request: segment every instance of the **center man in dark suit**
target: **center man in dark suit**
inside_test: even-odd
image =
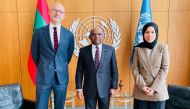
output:
[[[96,109],[97,100],[99,109],[109,109],[110,96],[114,96],[116,92],[116,90],[118,86],[118,72],[116,58],[115,53],[115,49],[112,47],[108,45],[102,43],[104,39],[104,33],[102,29],[98,27],[94,27],[90,32],[90,33],[89,37],[92,43],[92,44],[89,45],[80,49],[76,73],[76,82],[77,96],[80,100],[81,99],[83,98],[83,94],[84,92],[85,105],[85,109]]]
[[[65,28],[61,26],[61,23],[64,18],[65,14],[65,10],[62,4],[58,3],[55,3],[49,11],[50,19],[50,24],[41,28],[38,29],[34,32],[31,46],[32,56],[37,67],[36,88],[36,109],[48,109],[48,99],[52,90],[54,91],[55,103],[55,109],[64,109],[64,106],[67,89],[69,79],[68,70],[68,65],[71,59],[74,48],[74,38],[72,33]]]

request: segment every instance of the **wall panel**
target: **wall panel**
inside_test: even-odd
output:
[[[93,10],[93,0],[56,0],[59,2],[63,3],[65,7],[67,13],[68,12],[80,12],[78,13],[92,12]]]
[[[131,11],[131,0],[116,0],[118,1],[114,0],[94,0],[94,6],[93,4],[94,8],[94,12],[109,12],[120,11],[124,12],[125,11]]]
[[[4,12],[8,12],[8,13],[12,12],[16,12],[17,8],[16,4],[16,0],[1,0],[0,9],[0,13]]]
[[[37,0],[17,0],[18,9],[18,12],[30,12],[31,13],[35,12],[37,4]],[[16,1],[16,0],[15,0],[15,1]]]
[[[190,1],[188,0],[170,0],[170,11],[190,11],[190,9],[189,5]]]
[[[21,79],[20,64],[20,55],[19,40],[20,40],[18,36],[17,16],[17,13],[9,12],[11,13],[5,13],[1,12],[0,21],[1,28],[0,31],[1,35],[0,36],[0,51],[1,49],[0,58],[0,84],[17,83],[15,82],[21,83]]]
[[[0,23],[1,27],[0,32],[0,51],[1,49],[0,58],[0,85],[5,84],[17,82],[22,84],[22,86],[24,97],[35,101],[35,87],[30,80],[27,68],[28,53],[29,53],[32,36],[33,26],[35,16],[36,6],[37,0],[2,0],[0,6]],[[121,33],[121,37],[122,39],[120,47],[117,52],[117,56],[119,75],[119,79],[122,79],[124,83],[124,90],[131,94],[132,93],[134,81],[132,75],[130,67],[129,62],[131,51],[133,44],[142,3],[142,0],[73,0],[47,0],[49,7],[56,1],[61,2],[64,4],[66,11],[66,16],[62,24],[68,29],[74,20],[80,18],[80,21],[90,16],[100,16],[104,18],[104,19],[111,18],[115,20],[119,26]],[[190,6],[189,8],[190,0],[151,0],[152,13],[153,19],[159,26],[159,41],[161,42],[168,43],[171,58],[170,68],[168,76],[168,83],[181,85],[190,86],[190,66],[189,68],[190,60],[190,19]],[[75,78],[76,66],[78,58],[74,54],[69,66],[69,74],[70,78],[68,90],[75,90]],[[76,105],[84,105],[84,102],[76,99]]]
[[[190,28],[190,12],[170,12],[169,15],[169,31],[168,40],[170,51],[171,61],[169,75],[169,83],[176,84],[180,84],[188,86],[190,86],[190,69],[189,65],[190,59],[190,32],[189,34]]]
[[[150,0],[151,6],[152,11],[167,11],[168,9],[170,0],[160,0],[162,1],[158,0]],[[132,11],[140,11],[141,10],[142,0],[131,0],[132,4]],[[177,0],[179,1],[181,0]]]
[[[31,43],[33,28],[34,17],[30,17],[33,16],[34,16],[34,14],[30,12],[20,12],[18,16],[19,20],[19,35],[21,40],[20,41],[21,57],[21,65],[22,79],[22,83],[23,93],[25,97],[26,98],[30,99],[35,100],[35,87],[30,79],[30,78],[27,67],[28,63],[27,64],[28,60],[29,52]]]

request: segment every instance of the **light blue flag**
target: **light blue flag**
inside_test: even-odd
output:
[[[150,3],[150,0],[143,0],[141,9],[139,21],[138,20],[138,25],[135,38],[134,45],[135,46],[136,46],[140,43],[144,41],[143,40],[142,29],[145,24],[152,21],[152,15]],[[130,64],[132,64],[132,60],[134,51],[134,47],[133,47],[131,56],[130,60]]]

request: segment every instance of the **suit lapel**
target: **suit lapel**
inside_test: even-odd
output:
[[[103,44],[102,43],[102,48],[101,57],[99,65],[99,69],[101,67],[105,57],[105,55],[107,51],[107,49],[105,45]]]
[[[60,30],[61,28],[60,33],[60,38],[57,50],[57,53],[62,46],[62,44],[65,44],[63,43],[64,39],[64,30],[61,26]]]
[[[159,51],[158,48],[159,50],[158,44],[156,44],[152,52],[151,58],[150,59],[150,63],[153,64],[153,61],[154,63],[156,58],[154,57],[158,57],[155,55],[161,54],[157,52]]]
[[[89,45],[87,49],[87,56],[89,56],[88,60],[89,58],[89,62],[92,62],[88,64],[90,65],[93,65],[93,68],[96,69],[94,60],[92,54],[92,45]]]
[[[144,63],[149,71],[152,72],[152,70],[151,66],[150,59],[149,59],[147,54],[145,48],[140,48],[140,53],[141,57],[144,62]]]
[[[53,51],[54,51],[54,50],[50,37],[49,26],[48,24],[45,28],[44,32],[45,36],[45,37]]]

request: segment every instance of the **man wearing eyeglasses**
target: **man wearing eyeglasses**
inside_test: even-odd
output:
[[[109,109],[110,96],[114,96],[116,90],[118,86],[118,72],[116,58],[115,53],[115,49],[109,45],[103,44],[104,36],[104,34],[102,28],[96,27],[90,31],[90,35],[89,37],[91,41],[92,44],[82,48],[80,50],[77,67],[76,74],[76,78],[75,76],[76,81],[77,97],[81,100],[84,94],[85,105],[85,109],[96,109],[96,105],[98,101],[98,108],[101,109]]]
[[[61,26],[61,23],[65,16],[65,11],[63,5],[59,3],[55,3],[49,11],[50,19],[50,24],[44,27],[38,29],[34,32],[31,47],[32,56],[37,67],[36,86],[36,109],[48,109],[48,100],[52,90],[53,90],[54,94],[55,105],[55,109],[64,109],[64,106],[66,95],[68,83],[68,65],[71,59],[73,53],[74,47],[74,38],[72,33],[65,28]]]

